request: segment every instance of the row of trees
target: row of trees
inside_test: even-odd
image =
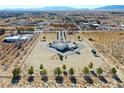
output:
[[[66,65],[64,64],[61,69],[60,67],[55,68],[54,73],[55,77],[56,75],[56,80],[63,81],[62,73],[63,74],[66,76],[68,76],[68,73],[70,77],[73,77],[75,73],[75,72],[74,68],[70,68],[68,71]],[[88,66],[84,67],[82,71],[86,78],[88,77],[86,76],[91,76],[89,75],[94,73],[93,67],[93,63],[91,62]],[[47,68],[46,70],[42,64],[40,66],[40,75],[42,76],[42,80],[46,82],[48,81],[48,75]],[[12,71],[13,77],[14,80],[19,80],[20,75],[21,71],[20,68],[16,68]],[[31,66],[28,70],[28,72],[29,76],[28,81],[33,81],[34,79],[33,80],[34,76],[33,78],[34,70],[33,66]],[[103,69],[99,67],[99,68],[96,69],[96,72],[99,77],[102,75],[103,71]],[[110,74],[111,72],[112,76],[116,76],[117,71],[114,67],[110,69]]]
[[[89,74],[91,72],[92,74],[93,70],[93,63],[92,62],[86,67],[84,67],[83,72],[85,74]],[[103,69],[100,67],[96,69],[96,73],[100,76],[103,72]],[[115,69],[114,67],[110,69],[110,73],[113,75],[116,75],[117,72],[116,67]]]

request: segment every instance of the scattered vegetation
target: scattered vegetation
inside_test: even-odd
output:
[[[66,72],[67,68],[65,64],[64,63],[62,67],[63,70],[63,74],[67,76],[67,70]]]
[[[86,76],[87,75],[89,74],[89,68],[88,67],[84,67],[83,72]]]
[[[71,67],[68,71],[69,75],[73,76],[75,73],[74,69],[72,68]]]
[[[55,81],[56,79],[56,82],[60,84],[63,83],[64,80],[62,76],[60,75],[62,75],[62,71],[61,68],[57,67],[54,72],[54,73],[56,76]]]
[[[41,64],[40,66],[40,70],[44,69],[43,65]]]
[[[89,65],[88,64],[89,69],[93,69],[93,63],[91,61]]]
[[[110,73],[114,76],[116,75],[117,71],[114,67],[110,69]]]
[[[12,72],[13,76],[12,81],[11,81],[13,84],[18,83],[21,77],[20,75],[21,71],[21,69],[19,68],[15,68],[15,70],[14,68]]]
[[[97,68],[97,71],[96,71],[99,76],[103,73],[103,69],[101,67]]]
[[[41,79],[45,82],[49,81],[48,80],[48,76],[47,75],[48,73],[46,69],[42,69],[40,72],[42,76],[42,78]]]
[[[79,36],[77,37],[79,41],[81,41],[81,37]]]
[[[55,70],[54,74],[58,76],[62,75],[62,71],[61,68],[57,67]]]
[[[13,77],[18,77],[21,72],[20,68],[16,68],[12,71]]]
[[[46,37],[44,35],[43,37],[43,41],[46,41]]]
[[[31,76],[34,74],[34,70],[32,65],[28,71],[29,76],[30,75],[28,79],[29,83],[30,82],[34,81],[34,76]]]

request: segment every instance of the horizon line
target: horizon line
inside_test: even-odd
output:
[[[77,5],[72,6],[66,5],[53,5],[49,6],[51,5],[47,6],[30,6],[20,5],[22,6],[18,5],[20,6],[16,5],[18,6],[6,5],[2,5],[4,6],[0,6],[0,9],[16,9],[20,8],[23,9],[27,9],[34,8],[35,9],[49,7],[67,7],[71,8],[82,9],[82,8],[87,9],[93,9],[106,6],[107,5],[81,5],[83,6],[79,5],[81,6]]]

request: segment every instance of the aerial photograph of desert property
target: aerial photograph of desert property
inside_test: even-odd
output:
[[[0,88],[124,88],[124,5],[107,5],[105,6],[101,6],[94,8],[90,9],[86,8],[77,8],[65,6],[52,6],[40,8],[16,8],[12,9],[6,8],[1,8],[0,11]]]

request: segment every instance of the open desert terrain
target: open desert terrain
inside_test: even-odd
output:
[[[89,11],[48,11],[50,12],[42,11],[23,11],[21,12],[17,10],[12,12],[6,11],[0,11],[0,87],[7,88],[13,87],[13,88],[17,87],[18,88],[23,87],[27,88],[38,87],[48,87],[52,88],[57,87],[79,87],[84,88],[91,87],[100,88],[98,87],[107,88],[120,88],[124,87],[124,26],[124,11],[93,11],[95,10]]]
[[[115,80],[114,81],[109,73],[109,69],[115,66],[118,70],[118,75],[121,79],[122,80],[124,79],[123,74],[123,64],[121,60],[123,60],[123,55],[121,56],[122,55],[117,56],[116,53],[124,54],[122,52],[123,48],[122,41],[123,43],[124,33],[122,32],[91,32],[75,33],[71,34],[67,33],[67,40],[78,42],[81,42],[84,46],[85,47],[81,50],[79,55],[77,54],[67,56],[63,58],[63,61],[61,61],[58,54],[44,47],[43,46],[44,42],[48,44],[54,40],[56,41],[56,32],[52,33],[53,32],[42,32],[44,33],[40,33],[40,34],[35,41],[35,43],[29,47],[32,47],[28,53],[21,59],[23,60],[18,62],[22,64],[21,65],[17,63],[13,63],[8,72],[9,72],[8,77],[1,79],[1,87],[123,87],[123,83],[120,83]],[[104,82],[99,80],[98,78],[91,75],[91,77],[94,82],[93,84],[90,84],[86,82],[83,78],[84,74],[82,73],[82,69],[90,64],[92,62],[94,66],[93,67],[93,68],[95,72],[98,67],[102,67],[103,71],[104,71],[103,76],[104,76],[107,83]],[[56,67],[58,67],[62,68],[62,67],[64,63],[67,67],[67,71],[72,67],[73,67],[75,71],[76,85],[71,82],[69,78],[69,76],[64,76],[64,82],[61,84],[56,83],[55,78],[54,71]],[[12,69],[15,65],[21,68],[21,77],[22,77],[19,83],[15,85],[11,83],[12,73],[11,74]],[[44,83],[41,79],[40,70],[40,64],[41,64],[47,69],[48,73],[48,81]],[[35,67],[34,68],[34,74],[35,80],[31,83],[27,81],[29,75],[28,74],[28,70],[31,66]],[[98,51],[99,57],[95,57],[92,53],[91,50],[95,47]],[[77,36],[81,36],[80,41],[78,40]],[[117,60],[118,61],[113,61],[113,58]],[[120,66],[118,69],[118,65]],[[44,39],[45,36],[45,41]]]
[[[123,70],[124,66],[124,53],[123,55],[124,47],[124,33],[123,31],[120,31],[116,32],[87,32],[85,33],[84,31],[83,36],[84,34],[99,52],[100,53],[104,56],[109,60],[110,60],[110,64],[111,64],[117,67],[121,72],[123,76],[124,74],[124,70],[123,72],[124,68]]]

